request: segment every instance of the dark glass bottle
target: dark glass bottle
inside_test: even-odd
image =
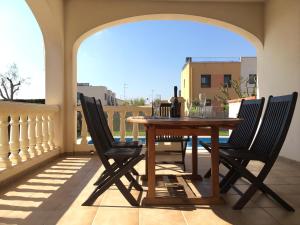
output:
[[[175,117],[180,117],[180,104],[178,100],[177,93],[177,86],[174,86],[174,97],[172,102],[170,111],[171,117],[177,118]]]

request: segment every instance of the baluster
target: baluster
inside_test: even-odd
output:
[[[11,163],[8,157],[9,150],[8,137],[8,124],[7,119],[8,121],[8,116],[5,114],[0,114],[0,168],[7,168],[11,167]]]
[[[133,128],[132,132],[133,136],[133,140],[137,141],[138,140],[139,132],[139,127],[137,123],[133,123]],[[133,116],[135,117],[139,115],[139,112],[133,112]]]
[[[36,148],[36,115],[32,113],[30,113],[28,117],[28,121],[29,127],[28,131],[29,141],[29,152],[32,158],[38,155]]]
[[[13,164],[17,164],[21,162],[21,158],[19,154],[19,146],[20,148],[19,141],[19,116],[16,114],[11,114],[10,127],[10,142],[9,140],[10,151],[11,153],[9,157],[12,163]]]
[[[44,151],[43,147],[42,146],[42,138],[43,140],[42,131],[42,118],[41,114],[37,114],[36,119],[36,149],[38,153],[38,154],[42,154]]]
[[[20,140],[19,138],[20,144],[20,154],[23,161],[30,159],[30,155],[28,151],[29,140],[28,139],[28,126],[27,115],[23,114],[21,114],[20,119]]]
[[[50,114],[48,116],[48,129],[49,139],[48,143],[51,151],[52,150],[55,149],[54,138],[54,125],[53,116],[54,115]]]
[[[42,144],[44,152],[48,152],[50,148],[48,142],[49,138],[48,129],[48,114],[44,114],[43,116],[42,114],[42,138],[43,136],[42,140]]]
[[[81,138],[82,136],[81,143],[79,144],[83,145],[87,145],[88,144],[87,140],[88,134],[86,121],[85,120],[83,116],[82,118],[82,123]]]
[[[108,125],[110,129],[112,134],[114,133],[113,128],[113,118],[114,112],[110,111],[107,112],[108,118],[107,117],[108,121]]]
[[[123,112],[119,112],[120,116],[120,139],[123,143],[125,140],[126,126],[125,121],[125,117],[126,113],[124,110]]]

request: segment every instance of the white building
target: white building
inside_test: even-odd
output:
[[[116,94],[104,86],[92,86],[88,83],[77,83],[77,93],[82,93],[87,96],[91,97],[95,97],[96,99],[100,99],[103,105],[117,105],[116,96]]]
[[[251,95],[255,93],[257,78],[257,58],[255,57],[241,57],[241,83],[242,81],[241,89],[242,93],[248,93],[248,95]]]

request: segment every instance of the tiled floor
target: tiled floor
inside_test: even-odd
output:
[[[85,207],[80,205],[94,188],[93,183],[101,173],[100,162],[96,156],[85,156],[81,157],[68,157],[62,158],[40,169],[36,172],[25,177],[1,192],[0,197],[0,224],[19,224],[42,225],[58,224],[71,225],[99,224],[112,225],[133,225],[137,224],[146,225],[155,225],[214,224],[241,224],[245,225],[286,224],[300,224],[300,164],[283,159],[279,159],[268,178],[266,183],[296,208],[296,212],[292,213],[286,211],[271,199],[259,192],[252,199],[243,210],[237,211],[231,209],[231,207],[239,197],[233,190],[223,196],[226,201],[224,205],[211,206],[171,207],[150,208],[145,207],[135,208],[130,206],[114,186],[97,199],[93,206]],[[199,154],[199,172],[203,174],[209,165],[209,154]],[[242,191],[247,187],[247,182],[240,180],[237,185]],[[260,169],[260,164],[250,164],[251,171],[256,172]],[[143,162],[138,165],[138,170],[142,173],[144,169]],[[164,165],[158,168],[160,172],[165,172]],[[133,195],[138,196],[138,192],[132,191]],[[187,154],[187,163],[190,159],[190,154]],[[178,169],[172,166],[171,170]],[[189,164],[186,169],[190,170]]]

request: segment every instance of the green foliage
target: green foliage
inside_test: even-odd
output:
[[[253,91],[250,95],[249,93],[247,84],[248,85],[249,84],[248,80],[244,81],[246,80],[236,81],[238,80],[232,80],[231,83],[231,87],[234,91],[238,98],[243,98],[251,96],[256,96],[256,90],[257,88],[255,83],[255,88],[254,86]],[[215,98],[223,104],[224,106],[227,105],[227,101],[231,99],[233,99],[232,98],[229,93],[229,89],[228,85],[224,86],[223,84],[220,84],[219,91],[219,93],[215,95]],[[244,84],[246,87],[247,92],[246,93],[242,93],[241,89]]]
[[[135,99],[125,100],[123,105],[127,105],[138,106],[144,106],[145,104],[145,99],[143,98],[133,98]]]

